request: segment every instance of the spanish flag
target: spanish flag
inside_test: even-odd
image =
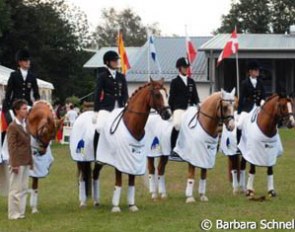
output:
[[[5,114],[2,110],[0,113],[1,114],[0,121],[0,131],[1,133],[7,131],[8,125],[5,115]]]
[[[127,70],[131,68],[127,55],[125,48],[123,39],[123,35],[121,31],[118,34],[118,42],[117,40],[118,46],[118,51],[120,58],[120,60],[122,71],[125,75],[127,71]]]

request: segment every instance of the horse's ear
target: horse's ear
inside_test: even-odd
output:
[[[235,96],[236,89],[235,86],[231,92],[231,95],[234,96]]]
[[[149,79],[152,84],[154,81],[150,75]]]
[[[221,88],[221,97],[224,98],[225,94],[225,92],[223,88]]]
[[[164,84],[164,78],[161,78],[161,80],[159,82],[162,87]]]

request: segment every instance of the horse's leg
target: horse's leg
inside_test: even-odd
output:
[[[168,198],[167,197],[165,181],[165,168],[167,164],[168,160],[168,156],[162,156],[161,155],[160,160],[158,167],[158,178],[159,188],[159,192],[161,196],[162,199]]]
[[[201,171],[201,175],[199,183],[199,190],[200,200],[204,202],[207,201],[208,201],[208,199],[206,195],[206,184],[207,170],[202,168]]]
[[[79,194],[80,208],[83,208],[87,206],[86,203],[87,198],[86,189],[85,174],[85,163],[87,162],[79,162],[78,160],[77,165],[78,172],[79,186]]]
[[[186,203],[190,203],[195,202],[195,198],[193,196],[193,191],[195,179],[194,180],[195,176],[195,167],[193,165],[189,164],[188,165],[188,176],[186,190],[185,192],[186,196]]]
[[[273,171],[273,167],[271,166],[267,168],[267,177],[268,193],[269,197],[276,197],[276,193],[274,189],[274,182]]]
[[[238,192],[239,187],[238,176],[238,164],[239,158],[237,154],[235,155],[229,156],[230,161],[231,165],[232,184],[233,189],[233,193],[235,196]]]
[[[112,207],[112,212],[121,212],[121,210],[119,206],[121,193],[122,185],[122,173],[116,169],[115,170],[115,177],[116,175],[115,187],[112,200],[113,208]]]
[[[135,176],[133,175],[128,175],[129,179],[128,180],[128,191],[127,200],[129,208],[129,209],[131,212],[135,212],[139,210],[135,203]]]
[[[247,190],[246,185],[246,163],[247,163],[245,159],[242,156],[240,166],[240,177],[239,184],[242,190],[242,192],[246,193]]]
[[[100,172],[103,166],[104,165],[98,164],[100,163],[95,163],[92,175],[92,191],[93,205],[96,207],[98,207],[100,202],[100,183],[99,178]]]
[[[156,160],[152,157],[148,157],[148,163],[149,179],[149,191],[152,195],[152,199],[156,199],[157,197],[156,180],[155,171],[154,160]]]
[[[38,213],[37,205],[38,201],[38,178],[36,177],[32,177],[32,188],[30,198],[30,206],[32,209],[32,213],[35,214],[33,213]]]
[[[256,169],[255,166],[256,165],[250,164],[250,168],[248,180],[247,185],[247,189],[246,196],[249,197],[253,196],[254,194],[254,181]]]

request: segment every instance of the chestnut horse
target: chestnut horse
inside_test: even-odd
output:
[[[151,78],[151,81],[138,89],[133,94],[129,99],[127,104],[122,112],[121,118],[115,121],[115,131],[119,124],[123,123],[131,135],[136,141],[141,142],[145,135],[145,127],[151,108],[155,109],[164,120],[168,120],[171,116],[171,112],[168,105],[166,88],[162,85],[164,84],[163,78],[161,81],[153,81]],[[118,170],[120,169],[114,165],[115,167],[115,175],[116,179],[115,184],[115,188],[112,201],[113,207],[111,212],[120,212],[121,210],[119,206],[122,184],[122,171]],[[139,211],[135,203],[135,175],[142,175],[145,173],[138,172],[141,174],[128,173],[129,178],[128,185],[128,203],[130,211]],[[103,160],[104,160],[103,156],[107,157],[110,154],[102,154],[99,152],[100,146],[102,142],[102,133],[100,135],[97,152],[97,161],[104,163]],[[136,159],[140,159],[143,164],[145,164],[146,160],[146,155],[144,151],[142,156],[138,155]],[[131,156],[126,158],[130,161],[128,162],[133,162],[132,160]],[[146,165],[140,166],[145,168],[146,168]],[[116,141],[114,141],[114,146],[116,145]],[[120,149],[117,146],[116,149]],[[126,171],[123,172],[127,173]]]
[[[51,104],[44,100],[36,101],[30,110],[27,119],[27,127],[28,131],[32,137],[32,148],[34,155],[33,154],[34,166],[35,166],[32,172],[33,174],[36,166],[43,166],[44,164],[37,163],[37,160],[35,156],[41,156],[45,154],[51,141],[55,138],[56,130],[56,126],[55,115]],[[38,191],[38,181],[39,177],[34,176],[32,178],[32,189],[30,202],[32,209],[32,213],[38,213],[37,207]]]
[[[257,109],[258,113],[253,112],[252,118],[250,114],[249,118],[242,122],[242,137],[239,146],[243,156],[250,165],[249,177],[248,177],[246,197],[254,198],[254,189],[255,165],[267,167],[267,171],[268,193],[269,197],[275,197],[276,193],[274,188],[273,171],[273,167],[276,163],[277,156],[281,155],[283,151],[277,128],[278,125],[281,121],[287,124],[288,128],[294,127],[294,121],[292,100],[284,95],[275,94],[268,98],[262,107]],[[250,125],[257,125],[261,134],[250,141],[246,142],[244,141],[249,140],[249,133],[255,134],[255,132]],[[253,140],[256,145],[261,142],[265,148],[265,150],[259,153],[258,148],[252,150]],[[273,153],[272,149],[276,149]],[[247,129],[251,130],[248,133]],[[266,149],[270,149],[270,151],[266,150]]]

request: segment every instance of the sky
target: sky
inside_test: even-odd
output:
[[[80,7],[80,9],[86,13],[91,30],[92,29],[101,22],[101,9],[113,7],[117,10],[121,10],[127,8],[131,8],[134,12],[140,16],[144,25],[152,24],[152,23],[157,22],[161,31],[163,36],[170,36],[174,35],[183,36],[185,35],[185,24],[187,27],[188,36],[204,36],[211,35],[212,31],[218,28],[221,24],[221,16],[228,13],[230,8],[231,0],[65,0],[69,3]]]

